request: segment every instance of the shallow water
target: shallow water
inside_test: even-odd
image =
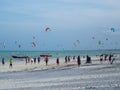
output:
[[[55,57],[56,60],[57,57],[64,58],[66,56],[79,56],[77,55],[84,56],[89,55],[90,56],[94,56],[100,54],[111,54],[109,53],[115,54],[113,53],[118,54],[120,54],[120,50],[86,50],[82,51],[76,50],[72,51],[71,49],[71,51],[67,51],[63,50],[64,51],[0,51],[0,60],[3,56],[4,57],[6,61],[10,61],[8,60],[13,57],[10,57],[13,55],[24,56],[37,57],[41,55],[39,54],[51,54],[53,56],[52,59],[53,61]],[[14,61],[20,61],[20,59],[14,59]]]

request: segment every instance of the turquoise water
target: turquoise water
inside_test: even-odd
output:
[[[79,56],[77,55],[83,56],[88,55],[93,56],[103,53],[104,54],[108,54],[112,53],[113,55],[113,53],[118,54],[120,54],[120,50],[87,50],[81,51],[75,50],[77,51],[0,51],[0,60],[3,56],[7,62],[10,58],[13,58],[11,56],[13,55],[24,56],[37,57],[41,55],[39,54],[51,54],[52,56],[52,58],[58,58],[56,57],[64,58],[64,57],[69,55],[70,56]]]

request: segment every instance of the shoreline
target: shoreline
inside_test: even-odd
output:
[[[53,60],[50,59],[47,66],[46,65],[44,60],[42,59],[39,64],[37,61],[34,65],[34,61],[32,64],[30,63],[25,64],[25,61],[24,60],[15,62],[13,60],[13,67],[11,68],[9,68],[9,62],[6,62],[5,65],[2,65],[1,63],[0,68],[0,72],[10,72],[25,71],[31,71],[38,70],[42,70],[53,69],[51,68],[56,69],[58,69],[64,67],[69,67],[69,66],[73,67],[71,66],[78,67],[77,62],[77,60],[70,59],[72,60],[66,64],[64,59],[62,58],[59,59],[60,64],[58,66],[55,59]],[[87,65],[89,66],[100,65],[98,64],[102,65],[103,64],[108,65],[109,64],[108,61],[101,63],[100,62],[99,57],[94,57],[96,56],[92,57],[92,63],[90,64],[85,64],[86,60],[86,58],[81,58],[81,63],[80,68],[84,66],[88,66]],[[115,61],[115,62],[116,63],[118,60]]]

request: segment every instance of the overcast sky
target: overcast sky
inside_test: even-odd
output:
[[[120,0],[0,0],[0,50],[71,50],[102,49],[119,49],[120,47]],[[48,26],[50,29],[46,32],[45,30]],[[35,42],[36,46],[32,46],[32,42]],[[114,28],[114,31],[111,30],[111,28]]]

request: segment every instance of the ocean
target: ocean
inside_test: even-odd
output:
[[[0,51],[0,58],[1,60],[4,56],[6,62],[9,61],[10,57],[11,59],[13,55],[23,56],[36,57],[40,56],[42,54],[48,54],[52,55],[51,59],[53,59],[53,60],[57,58],[57,57],[62,58],[64,58],[66,56],[79,56],[77,55],[83,56],[90,55],[88,56],[93,56],[103,54],[120,54],[120,50],[64,50],[62,51]],[[19,58],[18,60],[16,59],[15,61],[19,61]]]

